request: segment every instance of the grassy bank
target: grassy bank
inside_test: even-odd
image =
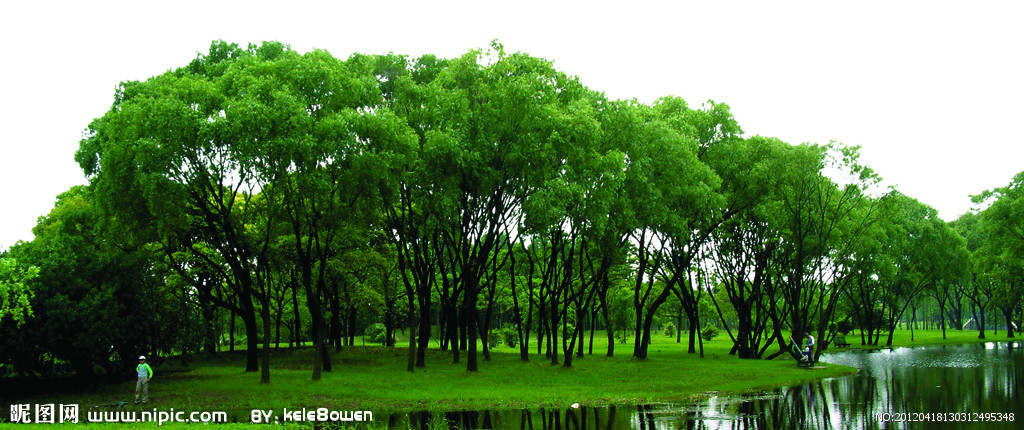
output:
[[[913,338],[909,329],[899,328],[894,332],[892,347],[905,347],[935,345],[966,344],[1019,340],[1019,335],[1014,339],[1006,338],[1006,332],[1002,330],[997,335],[991,330],[986,330],[986,339],[978,339],[978,330],[961,330],[947,329],[945,339],[941,329],[913,330]],[[846,341],[850,343],[852,349],[873,349],[886,347],[887,333],[881,335],[877,345],[862,345],[862,339],[859,332],[855,331],[846,336]]]
[[[520,362],[517,351],[504,345],[495,349],[488,363],[480,355],[480,372],[466,372],[464,355],[460,364],[452,364],[451,352],[429,351],[426,367],[413,373],[404,371],[408,352],[403,348],[349,347],[331,355],[335,368],[318,382],[311,381],[312,349],[273,351],[271,384],[259,384],[259,373],[244,373],[244,357],[240,352],[218,354],[214,357],[202,357],[185,369],[171,360],[154,367],[156,374],[150,389],[151,407],[199,410],[270,409],[316,407],[351,410],[390,411],[552,407],[578,403],[589,405],[691,400],[711,393],[744,391],[851,373],[856,370],[838,366],[809,370],[796,367],[791,360],[741,360],[728,355],[729,341],[725,337],[706,343],[706,358],[686,353],[686,345],[664,336],[656,336],[647,361],[631,359],[631,344],[616,344],[616,357],[604,357],[605,344],[595,344],[595,354],[575,359],[570,369],[552,365],[543,356],[531,355],[531,362]],[[105,385],[93,393],[48,396],[44,399],[17,399],[26,403],[77,403],[85,407],[131,400],[135,382]]]

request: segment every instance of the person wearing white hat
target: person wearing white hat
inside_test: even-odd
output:
[[[138,378],[135,392],[134,403],[137,404],[140,402],[140,393],[142,398],[141,403],[145,405],[148,401],[148,384],[153,376],[153,370],[146,362],[145,356],[139,356],[139,364],[136,369],[137,370]]]

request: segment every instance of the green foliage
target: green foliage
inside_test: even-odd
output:
[[[974,259],[976,271],[982,273],[975,279],[977,295],[982,294],[988,297],[984,304],[997,307],[1002,314],[1006,325],[1012,327],[1013,323],[1022,320],[1018,315],[1024,315],[1020,308],[1024,300],[1024,225],[1021,221],[1024,217],[1024,171],[1016,175],[1008,185],[983,192],[973,198],[976,203],[991,203],[979,215],[972,236],[975,248]],[[1014,332],[1007,330],[1007,336]]]
[[[518,344],[518,333],[516,329],[512,327],[508,327],[500,332],[504,342],[508,347],[515,348]]]
[[[18,327],[28,318],[33,315],[30,302],[34,295],[30,286],[39,273],[38,267],[20,265],[16,259],[5,257],[0,257],[0,321],[9,316]]]
[[[852,322],[848,319],[843,319],[837,324],[835,328],[836,332],[840,334],[845,335],[851,332],[854,328]]]
[[[36,238],[0,258],[0,325],[7,361],[38,370],[48,356],[82,369],[147,352],[194,351],[220,335],[216,309],[241,316],[249,353],[255,352],[259,325],[295,319],[323,341],[327,315],[338,314],[353,332],[374,320],[405,325],[409,311],[435,312],[438,306],[510,313],[513,275],[521,315],[555,320],[561,338],[582,320],[572,300],[589,300],[583,313],[605,304],[608,328],[624,343],[640,324],[662,325],[657,308],[667,302],[694,321],[720,317],[742,343],[782,319],[796,331],[844,330],[827,324],[839,320],[877,327],[899,323],[903,310],[924,292],[970,281],[980,308],[999,306],[1011,318],[1019,314],[1024,256],[1020,230],[1023,173],[1009,185],[978,196],[992,206],[950,228],[927,206],[899,193],[876,194],[877,175],[858,161],[858,149],[837,144],[795,146],[764,136],[746,137],[727,105],[710,101],[695,109],[678,97],[664,97],[651,104],[610,100],[542,59],[507,51],[499,44],[452,59],[356,54],[343,61],[323,51],[300,53],[277,41],[244,47],[219,41],[187,65],[151,78],[119,84],[112,108],[88,127],[75,157],[91,184],[67,192],[36,228]],[[488,334],[489,346],[518,344],[516,330],[509,328]],[[365,327],[368,342],[386,343],[384,323]],[[709,341],[719,330],[710,324],[699,333]],[[667,322],[666,337],[681,329]]]
[[[496,348],[500,343],[502,341],[501,336],[501,331],[493,330],[488,333],[487,339],[488,345],[490,349]]]
[[[386,328],[384,324],[380,323],[375,323],[368,326],[364,331],[364,336],[369,342],[382,344],[385,342]]]
[[[720,331],[716,326],[708,324],[702,329],[700,333],[701,338],[706,341],[710,341],[719,335]]]
[[[4,342],[19,343],[31,338],[34,348],[6,345],[12,353],[3,357],[22,371],[51,371],[44,363],[48,358],[67,362],[80,375],[91,375],[95,364],[104,367],[108,375],[124,374],[132,368],[133,358],[141,354],[168,354],[183,347],[194,339],[196,313],[181,296],[181,292],[160,282],[162,269],[153,263],[158,259],[152,248],[138,243],[136,236],[123,230],[116,221],[105,217],[94,204],[90,188],[76,187],[59,196],[54,208],[33,230],[36,236],[32,242],[22,243],[11,250],[11,256],[40,268],[33,281],[31,307],[35,317],[25,321],[16,335],[6,336],[11,327],[4,325]]]
[[[566,323],[564,327],[565,331],[563,332],[565,336],[569,337],[573,336],[576,328],[574,324],[570,323]]]

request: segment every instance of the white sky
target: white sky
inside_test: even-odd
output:
[[[861,159],[902,191],[938,209],[943,218],[952,220],[972,207],[968,195],[1007,184],[1015,173],[1024,170],[1024,143],[1017,129],[1024,116],[1024,3],[1013,1],[848,2],[849,7],[833,2],[613,2],[611,7],[595,2],[509,2],[491,6],[480,2],[438,3],[393,1],[353,4],[342,2],[234,2],[207,0],[150,5],[146,2],[5,2],[0,8],[0,32],[7,53],[0,71],[0,251],[20,240],[29,240],[37,218],[51,210],[56,195],[86,180],[73,158],[84,128],[109,108],[116,85],[123,80],[141,80],[186,64],[218,38],[243,45],[276,39],[301,52],[320,47],[343,59],[355,52],[455,57],[498,38],[509,52],[520,51],[553,60],[556,68],[580,77],[586,85],[613,98],[635,98],[648,103],[663,95],[682,96],[695,108],[708,98],[728,104],[747,135],[774,136],[791,143],[839,141],[863,147]]]

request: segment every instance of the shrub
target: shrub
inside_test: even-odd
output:
[[[852,323],[849,319],[841,320],[835,328],[836,331],[844,336],[850,333],[854,328]]]
[[[516,329],[512,328],[507,328],[501,332],[504,342],[508,346],[512,348],[516,347],[518,343],[518,333]]]
[[[386,332],[386,327],[381,323],[376,323],[369,326],[365,329],[364,334],[368,341],[374,343],[383,343]]]
[[[488,332],[487,341],[489,350],[498,346],[499,342],[499,333],[492,330]]]
[[[671,337],[675,335],[675,328],[673,324],[669,323],[665,325],[664,331],[667,337]]]
[[[701,338],[706,341],[710,341],[719,335],[719,329],[712,325],[707,325],[701,332]]]

